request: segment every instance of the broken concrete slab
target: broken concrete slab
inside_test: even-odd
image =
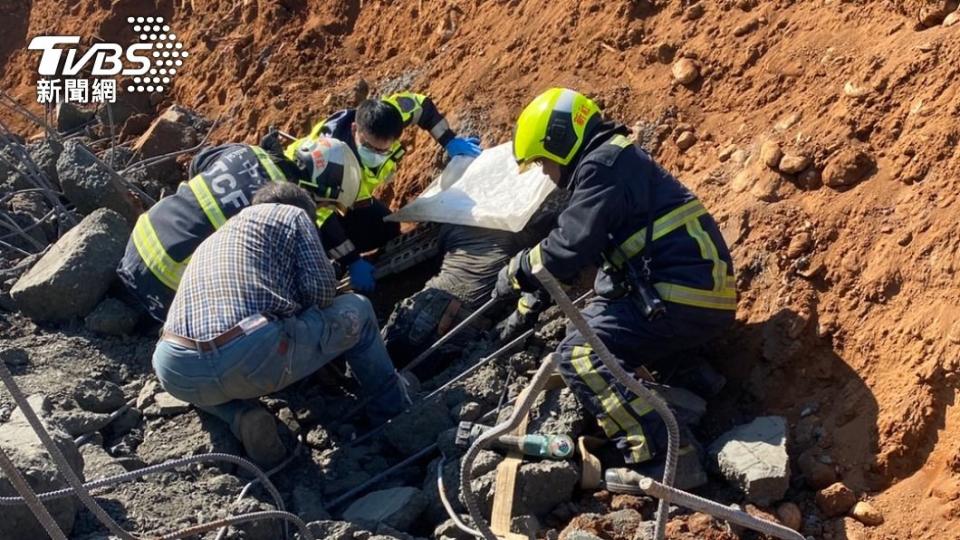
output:
[[[586,421],[586,412],[570,389],[565,387],[544,392],[534,404],[532,417],[526,433],[557,434],[567,434],[575,440],[583,432]]]
[[[36,321],[61,321],[83,316],[93,310],[116,277],[115,269],[124,252],[126,240],[130,233],[130,226],[121,216],[112,210],[101,209],[92,213],[67,233],[27,272],[16,283],[10,290],[10,294],[19,310]]]
[[[393,421],[385,431],[386,440],[402,455],[410,455],[435,442],[440,433],[454,426],[448,410],[441,402],[433,401],[417,406],[410,414],[406,414]]]
[[[557,506],[570,500],[574,490],[580,479],[580,468],[571,460],[559,461],[545,460],[539,462],[525,463],[519,468],[514,499],[514,515],[535,515],[539,517],[546,516]],[[492,504],[495,486],[496,469],[479,476],[475,476],[472,485],[484,514],[489,514]]]
[[[142,210],[128,191],[126,181],[93,154],[88,147],[77,141],[69,140],[64,144],[64,148],[57,162],[57,172],[64,194],[77,208],[82,214],[89,214],[101,208],[108,208],[120,214],[130,223],[134,223]]]
[[[99,431],[108,425],[110,421],[110,414],[100,414],[78,409],[65,411],[57,411],[54,416],[53,419],[66,433],[73,437],[78,437],[82,435]]]
[[[710,447],[709,452],[726,480],[743,491],[748,501],[765,506],[782,499],[789,486],[790,473],[787,449],[787,423],[783,417],[768,416],[757,418],[751,423],[739,426],[729,431],[716,440]]]
[[[49,454],[42,445],[19,408],[11,414],[9,421],[0,425],[0,446],[36,492],[52,491],[68,486],[56,468]],[[0,521],[0,538],[43,538],[47,536],[42,527],[26,506],[10,506],[3,509]],[[29,398],[32,407],[44,423],[54,441],[63,453],[72,469],[83,478],[84,462],[72,438],[48,420],[50,404],[43,396],[34,395]],[[67,497],[48,501],[45,505],[61,529],[68,533],[72,530],[78,508],[77,498]],[[17,496],[18,494],[5,476],[0,472],[0,496]]]
[[[234,437],[226,423],[217,418],[194,411],[170,418],[163,422],[151,424],[144,434],[143,441],[137,449],[137,454],[145,463],[152,464],[196,454],[216,452],[244,455],[240,441]],[[228,464],[225,468],[230,469]]]
[[[159,383],[156,379],[149,379],[143,386],[139,392],[136,403],[136,408],[141,409],[141,410],[148,406],[153,404],[155,400],[155,397],[162,389]]]
[[[406,531],[413,525],[426,507],[427,501],[421,490],[413,487],[399,487],[375,492],[366,495],[353,503],[343,512],[343,519],[357,523],[374,525],[382,523],[401,531]]]

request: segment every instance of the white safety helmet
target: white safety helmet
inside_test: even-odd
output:
[[[303,140],[296,151],[296,163],[304,174],[298,184],[307,190],[318,204],[338,203],[344,209],[350,208],[355,203],[360,189],[361,177],[361,169],[355,155],[346,143],[330,137],[321,137],[314,140]]]

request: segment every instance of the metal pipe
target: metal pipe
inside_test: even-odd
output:
[[[129,410],[136,402],[136,398],[129,401],[115,411],[111,413],[103,427],[81,435],[74,439],[74,443],[79,447],[92,439],[94,433],[103,429]]]
[[[67,540],[66,536],[47,509],[42,503],[34,491],[0,446],[0,468],[13,486],[22,497],[24,501],[52,540]]]
[[[636,395],[646,401],[659,414],[667,429],[667,444],[663,484],[671,487],[674,481],[677,463],[679,440],[679,427],[675,417],[666,402],[624,369],[596,334],[562,288],[554,276],[542,265],[536,265],[533,274],[549,293],[574,326],[591,346],[603,364],[619,382]],[[669,510],[667,502],[661,498],[658,504],[654,536],[655,540],[664,540]]]
[[[472,472],[474,462],[482,450],[490,446],[496,439],[516,428],[529,412],[537,398],[546,385],[552,373],[556,371],[560,361],[560,355],[556,353],[550,353],[545,358],[527,386],[518,397],[510,417],[504,422],[491,428],[479,436],[463,457],[461,464],[461,490],[466,508],[478,529],[486,540],[499,540],[481,514],[477,497],[473,491],[472,484],[473,477]]]
[[[722,519],[735,524],[784,540],[806,540],[803,535],[787,527],[752,516],[745,512],[731,508],[696,495],[667,486],[650,478],[644,477],[639,484],[640,489],[653,497]]]

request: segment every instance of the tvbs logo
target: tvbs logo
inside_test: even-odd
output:
[[[31,39],[28,49],[42,51],[38,68],[38,98],[39,102],[82,101],[83,89],[101,90],[99,97],[95,92],[93,101],[115,101],[115,76],[132,77],[132,83],[125,88],[129,92],[162,92],[170,83],[189,54],[162,17],[129,17],[127,20],[140,40],[125,47],[115,43],[103,42],[95,44],[85,51],[79,48],[80,36],[38,36]],[[105,92],[110,99],[100,99]],[[50,77],[64,77],[64,79],[50,79]],[[86,78],[76,78],[81,75]]]

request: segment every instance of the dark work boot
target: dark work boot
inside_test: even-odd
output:
[[[280,439],[275,418],[267,410],[260,406],[255,406],[242,412],[237,419],[237,436],[241,441],[248,457],[259,466],[269,469],[280,463],[286,455],[286,449]]]

